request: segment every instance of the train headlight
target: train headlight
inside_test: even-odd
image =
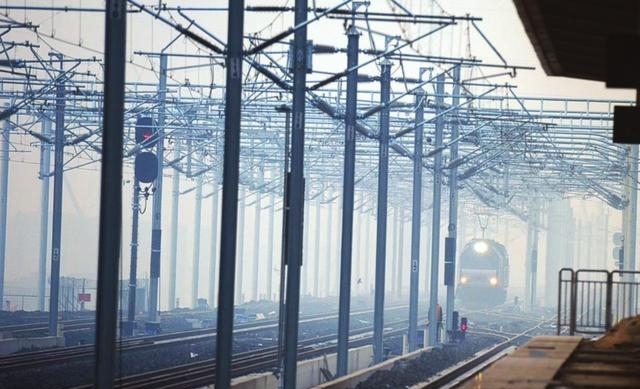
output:
[[[462,276],[460,279],[460,283],[462,284],[466,284],[468,282],[468,278],[466,276]]]
[[[498,279],[495,277],[491,277],[489,281],[490,285],[495,286],[498,284]]]
[[[474,251],[479,254],[483,254],[487,252],[489,247],[488,248],[488,244],[484,241],[477,241],[473,246]]]

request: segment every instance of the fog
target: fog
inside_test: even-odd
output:
[[[10,152],[10,160],[5,284],[5,294],[16,301],[23,295],[34,302],[39,259],[40,216],[39,142],[22,132],[12,134],[11,142],[20,145]],[[491,1],[443,0],[438,3],[450,13],[460,15],[470,13],[484,19],[480,24],[494,45],[513,63],[537,67],[536,71],[523,71],[509,81],[519,86],[517,92],[524,96],[568,96],[581,98],[628,99],[634,97],[630,92],[606,90],[601,83],[547,77],[541,69],[510,0]],[[99,197],[99,161],[86,164],[64,172],[61,259],[61,276],[96,280]],[[341,198],[337,197],[329,204],[310,201],[309,213],[305,217],[305,248],[303,294],[313,292],[317,277],[321,295],[337,293],[340,242]],[[562,266],[613,269],[611,234],[621,230],[621,212],[611,209],[594,199],[572,198],[564,202],[571,210],[574,219],[559,219],[574,228],[575,234],[567,245],[572,255]],[[472,238],[483,236],[481,223],[486,224],[485,236],[504,243],[508,250],[511,262],[511,287],[509,298],[524,295],[524,269],[527,252],[527,224],[504,211],[490,210],[460,204],[459,245]],[[23,13],[14,12],[14,17],[39,23],[43,36],[37,37],[24,31],[16,32],[14,39],[31,41],[79,57],[102,56],[91,48],[102,48],[103,20],[96,14]],[[247,206],[241,239],[245,272],[246,300],[256,289],[250,284],[253,258],[257,249],[261,266],[269,255],[267,248],[269,229],[273,227],[273,292],[277,292],[281,239],[281,198],[277,194],[273,225],[269,225],[269,195],[262,198],[260,218],[259,247],[254,246],[255,209],[253,205]],[[127,82],[156,82],[157,58],[136,55],[135,51],[158,52],[176,33],[144,16],[132,15],[129,32],[128,50],[131,61],[127,68]],[[375,249],[375,203],[356,211],[354,247],[354,295],[369,295],[373,284]],[[176,296],[184,307],[191,304],[191,294],[195,200],[195,190],[180,196],[177,254],[178,264]],[[168,307],[168,274],[171,226],[171,179],[175,171],[167,168],[164,175],[162,226],[162,261],[160,310]],[[199,280],[199,296],[208,299],[212,259],[218,254],[211,252],[212,227],[212,197],[203,200],[202,211]],[[131,221],[132,171],[130,165],[125,168],[123,186],[123,219],[121,261],[121,279],[127,279],[129,272]],[[538,296],[542,305],[551,297],[543,293],[557,280],[549,277],[559,265],[547,263],[547,247],[550,218],[543,212],[538,251]],[[421,292],[426,293],[430,253],[431,174],[425,171],[421,255]],[[138,278],[147,278],[149,271],[151,228],[151,197],[140,216],[138,263]],[[170,71],[170,78],[201,83],[222,82],[222,68]],[[402,290],[408,292],[411,223],[405,219],[401,257],[403,261]],[[347,46],[341,30],[310,27],[310,38],[315,41]],[[453,54],[465,52],[462,33],[426,43],[425,48],[450,49]],[[392,242],[399,236],[394,219],[397,208],[390,209],[387,250],[389,261],[400,257],[400,247]],[[224,39],[226,32],[226,21],[223,13],[217,12],[203,24]],[[259,14],[249,13],[246,22],[247,32],[256,32],[269,26]],[[474,38],[472,45],[473,52],[496,60],[484,43]],[[274,33],[288,28],[291,15],[285,15],[272,24]],[[170,51],[175,52],[194,50],[192,43],[180,38]],[[65,149],[65,160],[85,157],[82,150],[71,147]],[[266,293],[266,274],[260,273],[257,286],[258,296]],[[182,177],[180,191],[187,191],[196,185],[196,180]],[[444,200],[440,236],[445,236],[448,220]],[[203,193],[207,196],[221,188],[208,182]],[[387,276],[388,293],[392,293],[394,270],[389,270]],[[47,258],[50,262],[51,222],[49,217]],[[254,204],[254,190],[247,189],[247,204]],[[186,61],[172,58],[170,65],[177,68]],[[336,69],[344,68],[342,56],[335,64]],[[332,1],[318,1],[318,6],[334,5]],[[317,59],[332,67],[331,59]],[[434,6],[425,1],[421,11]],[[332,228],[327,226],[331,206]],[[33,131],[40,132],[40,123],[33,125]],[[405,217],[410,214],[410,204],[406,204]],[[217,1],[214,6],[224,6],[227,2]],[[28,119],[19,113],[16,121]],[[320,272],[316,274],[314,266],[317,261]],[[201,3],[193,0],[183,5]],[[257,0],[247,4],[263,4]],[[92,2],[101,7],[104,2]]]

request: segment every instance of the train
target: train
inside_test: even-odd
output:
[[[472,239],[462,249],[459,256],[459,274],[456,295],[462,305],[467,308],[491,308],[505,303],[509,284],[509,260],[507,251],[504,245],[492,239]]]

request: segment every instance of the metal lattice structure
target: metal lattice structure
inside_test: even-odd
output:
[[[459,139],[452,140],[445,127],[444,175],[452,165],[458,166],[465,201],[480,201],[492,207],[503,205],[525,214],[526,200],[533,189],[543,197],[596,196],[617,209],[624,208],[622,181],[629,168],[625,164],[626,149],[610,142],[611,117],[614,101],[522,97],[510,86],[477,81],[464,82],[460,107],[447,106],[446,123],[458,122],[461,126]],[[52,105],[57,83],[65,83],[66,152],[75,155],[66,164],[67,169],[94,164],[99,160],[101,123],[99,114],[101,95],[98,58],[64,57],[64,61],[48,58],[37,45],[13,39],[14,31],[35,32],[39,26],[17,22],[6,16],[7,32],[3,37],[6,76],[2,78],[2,99],[21,139],[14,141],[15,151],[32,152],[35,140],[43,140],[36,125],[43,117],[53,119]],[[264,191],[281,192],[285,115],[276,113],[275,108],[289,102],[287,95],[291,77],[286,66],[286,45],[278,45],[272,52],[260,52],[246,60],[252,65],[246,76],[243,112],[243,182],[254,188],[258,166],[266,171]],[[219,176],[222,149],[223,85],[186,82],[177,83],[168,80],[166,93],[165,162],[169,169],[175,169],[189,177],[206,174],[205,184]],[[307,93],[310,105],[307,132],[307,198],[313,199],[328,191],[327,199],[340,191],[340,163],[345,99],[342,79]],[[432,82],[415,77],[392,83],[391,150],[391,176],[400,179],[399,189],[410,186],[414,111],[414,95],[406,90],[425,89],[428,102],[425,114],[425,137],[433,138],[435,109]],[[363,83],[359,91],[358,164],[356,171],[359,191],[372,194],[376,184],[375,159],[377,155],[377,115],[369,113],[379,105],[377,74],[362,75]],[[159,108],[157,84],[135,82],[127,86],[126,119],[130,125],[126,148],[127,156],[136,152],[132,131],[136,116],[156,115]],[[386,56],[392,59],[394,72],[404,66],[404,58],[420,60],[420,65],[430,66],[431,77],[440,70],[449,75],[454,63],[459,63],[470,72],[484,64],[478,60],[440,56],[422,57],[411,53],[411,44],[400,40],[405,47]],[[372,65],[362,68],[371,71],[386,51],[369,48],[360,55]],[[460,158],[456,161],[446,161],[448,147],[454,142],[460,143]],[[391,204],[406,204],[405,190],[390,195]],[[203,53],[198,56],[218,64],[221,57],[215,53]],[[136,50],[157,69],[158,54],[146,55]],[[429,157],[438,152],[426,141],[424,153]],[[334,50],[339,57],[340,47],[314,47],[317,52]],[[450,79],[445,87],[445,101],[451,96],[452,83]],[[434,30],[445,29],[453,19],[436,24]],[[311,76],[311,90],[324,77]],[[432,168],[431,158],[424,158],[425,169]],[[149,18],[142,12],[136,12],[134,17]],[[435,24],[439,18],[423,17]],[[186,53],[172,55],[182,60]],[[169,56],[169,64],[179,61]],[[179,11],[188,20],[187,11]],[[84,66],[96,72],[81,70]],[[276,76],[278,84],[269,79]]]
[[[155,119],[159,145],[152,147],[159,160],[160,178],[143,186],[144,198],[154,198],[149,321],[157,322],[161,215],[163,207],[162,192],[170,193],[172,210],[169,308],[174,308],[178,199],[195,190],[197,211],[206,197],[217,196],[224,179],[225,116],[228,112],[226,73],[241,79],[240,212],[255,205],[255,221],[259,221],[263,197],[273,199],[269,208],[283,207],[289,157],[289,134],[304,120],[304,150],[293,148],[291,159],[304,154],[304,199],[314,207],[318,228],[323,205],[329,209],[356,192],[355,211],[372,215],[379,199],[379,151],[389,157],[388,214],[401,221],[410,220],[413,224],[411,288],[409,346],[414,347],[420,225],[429,223],[426,210],[431,210],[433,232],[430,315],[434,314],[437,296],[441,203],[450,213],[449,237],[455,239],[458,195],[462,212],[471,208],[498,210],[528,222],[531,229],[541,229],[541,212],[548,201],[564,198],[597,198],[619,211],[628,207],[638,160],[629,147],[611,143],[613,105],[629,105],[626,101],[519,96],[516,73],[531,67],[509,63],[483,32],[481,20],[470,15],[418,14],[398,2],[325,1],[310,8],[306,22],[290,28],[293,6],[253,1],[242,11],[263,28],[244,33],[242,57],[229,62],[231,49],[218,24],[231,12],[224,6],[201,6],[175,1],[157,4],[128,0],[126,16],[130,28],[124,106],[125,110],[124,181],[133,180],[136,156],[148,147],[135,141],[135,124],[141,116]],[[71,0],[67,5],[5,3],[0,10],[0,119],[5,121],[7,153],[2,157],[18,162],[40,164],[39,177],[45,186],[54,172],[45,153],[52,149],[65,172],[75,169],[98,170],[103,153],[102,136],[111,129],[103,127],[104,89],[102,51],[84,39],[83,33],[91,29],[92,15],[103,16],[102,2]],[[473,37],[487,48],[489,59],[451,50],[441,42]],[[192,300],[197,300],[200,238],[200,218],[196,221]],[[354,185],[347,182],[349,150],[352,129],[356,144]],[[310,39],[304,51],[288,40],[308,27]],[[252,299],[258,296],[259,255],[254,253]],[[294,87],[300,77],[300,63],[308,65],[304,89]],[[243,272],[240,268],[235,300],[242,299]],[[79,23],[79,34],[71,40],[64,31]],[[388,112],[388,146],[380,120]],[[54,254],[60,229],[59,214],[57,227],[54,214]],[[433,197],[420,207],[417,201],[432,189]],[[382,102],[381,89],[389,86],[389,102]],[[345,35],[361,44],[347,47]],[[259,226],[254,233],[254,246],[259,246]],[[140,193],[134,188],[134,214]],[[390,68],[390,80],[387,86],[384,68]],[[528,233],[537,248],[537,232]],[[295,106],[306,105],[302,118]],[[342,227],[353,227],[353,215]],[[440,202],[442,190],[451,197]],[[272,296],[271,279],[265,294]],[[342,342],[339,333],[339,372]],[[210,300],[216,297],[212,281]],[[289,207],[301,213],[300,204]],[[44,286],[44,266],[39,279]],[[243,257],[240,266],[250,266]],[[300,184],[292,193],[300,194]]]

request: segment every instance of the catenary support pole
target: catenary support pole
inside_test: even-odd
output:
[[[308,275],[309,266],[305,266],[301,268],[300,279],[300,294],[305,296],[308,292],[309,284],[307,279]],[[303,228],[303,245],[302,262],[306,265],[310,264],[308,253],[309,253],[308,247],[309,237],[309,228]],[[309,215],[309,202],[305,201],[304,206],[304,215]]]
[[[10,159],[9,154],[10,137],[12,126],[9,120],[6,120],[3,127],[0,155],[1,161],[2,163],[0,173],[1,184],[0,185],[0,298],[0,302],[4,302],[4,285],[5,263],[6,252],[7,222],[8,200],[9,168]]]
[[[440,222],[441,216],[442,165],[442,153],[437,153],[434,157],[434,181],[433,190],[432,223],[431,258],[430,290],[429,309],[429,345],[436,345],[439,340],[438,334],[439,328],[437,320],[439,265]],[[444,74],[440,74],[437,78],[436,83],[436,95],[435,99],[436,105],[435,142],[433,147],[438,148],[442,146],[443,142],[444,117],[440,114],[444,109],[444,86],[445,78]]]
[[[374,363],[379,363],[383,361],[383,340],[385,283],[387,240],[387,218],[388,208],[387,204],[388,190],[388,166],[389,108],[387,104],[390,98],[390,77],[391,63],[386,57],[381,64],[381,102],[385,107],[380,111],[379,150],[378,193],[377,206],[376,245],[375,285],[374,294],[374,330],[373,339]]]
[[[340,278],[337,359],[337,377],[346,375],[348,371],[348,351],[349,323],[351,292],[352,252],[354,201],[354,188],[356,145],[355,129],[357,113],[357,71],[352,71],[347,74],[347,86],[345,124],[345,145],[343,187],[343,211],[341,237]],[[359,32],[353,23],[348,27],[347,68],[354,69],[358,63]]]
[[[272,290],[273,286],[274,258],[274,247],[273,243],[275,224],[275,197],[272,192],[269,196],[268,227],[269,225],[268,233],[266,254],[267,252],[267,263],[265,277],[266,275],[265,298],[270,301],[273,299],[273,294]]]
[[[307,29],[306,24],[295,31],[293,50],[294,54],[292,119],[291,144],[291,166],[289,208],[287,224],[287,258],[286,303],[285,321],[284,389],[297,389],[296,381],[297,369],[300,286],[300,275],[303,250],[302,243],[303,239],[304,203],[305,186],[304,179],[304,146],[306,103],[305,96],[307,65]],[[297,27],[307,21],[308,0],[296,0],[294,22]]]
[[[151,241],[150,274],[149,303],[148,320],[155,328],[159,323],[158,313],[159,291],[159,282],[161,267],[161,236],[162,228],[161,217],[162,207],[163,173],[164,136],[165,114],[166,95],[167,69],[167,54],[161,53],[160,58],[158,96],[158,112],[157,133],[158,139],[156,147],[156,155],[158,163],[158,172],[154,189],[152,207],[152,232]]]
[[[140,188],[138,179],[135,176],[133,180],[132,197],[132,224],[131,231],[130,254],[130,263],[128,300],[127,317],[127,323],[124,327],[126,336],[132,336],[135,325],[136,299],[137,281],[138,240],[139,214],[139,206]]]
[[[54,177],[53,200],[51,261],[49,320],[49,336],[57,336],[58,320],[60,268],[61,246],[62,210],[62,199],[64,156],[63,152],[64,142],[65,97],[65,83],[58,79],[56,90],[55,128],[54,157]]]
[[[341,198],[340,202],[336,204],[337,206],[335,220],[336,218],[334,227],[338,226],[340,228],[335,228],[332,234],[334,241],[336,242],[333,255],[334,260],[332,264],[333,274],[338,274],[341,266],[340,262],[341,258],[341,246],[340,242],[341,234],[341,222],[340,215],[343,211]],[[331,281],[332,285],[331,287],[333,294],[337,297],[339,296],[340,282],[340,277],[331,277]]]
[[[375,266],[369,266],[370,261],[375,258],[376,254],[375,252],[376,248],[374,245],[366,244],[371,236],[373,235],[371,230],[373,225],[372,220],[373,220],[372,216],[375,215],[373,209],[363,213],[364,221],[364,227],[365,231],[362,239],[365,250],[365,256],[363,259],[363,265],[367,279],[367,292],[369,296],[374,297],[375,277]]]
[[[361,244],[361,239],[362,233],[361,229],[362,223],[362,213],[358,211],[354,212],[353,225],[354,225],[353,230],[352,239],[354,242],[351,256],[352,260],[352,276],[356,281],[356,295],[360,292],[359,288],[363,288],[364,276],[360,267],[362,253]],[[356,205],[357,200],[354,199],[354,209],[359,209]]]
[[[290,158],[290,125],[291,107],[284,105],[280,107],[280,112],[285,112],[285,135],[284,154],[282,184],[283,182],[282,202],[281,245],[279,273],[279,284],[278,301],[279,307],[278,324],[277,367],[284,373],[284,344],[285,318],[286,314],[285,305],[286,282],[288,247],[288,232],[287,228],[289,203],[288,196],[289,178],[290,170],[289,166]],[[278,386],[279,389],[284,385],[284,377],[281,373],[281,381]]]
[[[582,234],[583,228],[581,219],[576,216],[576,223],[574,235],[576,244],[574,244],[575,251],[574,252],[574,257],[572,263],[572,267],[576,268],[580,268],[581,266],[580,262],[583,255],[582,244]],[[528,260],[525,269],[526,272],[525,277],[525,309],[528,309],[527,305],[530,288],[530,266]],[[526,248],[525,258],[528,258],[528,251],[531,244],[531,230],[528,225],[527,245]],[[624,223],[625,215],[625,211],[623,211],[623,228],[627,228],[628,222]],[[628,230],[625,230],[624,236],[628,236]],[[628,252],[626,246],[624,252]]]
[[[539,230],[540,222],[540,205],[538,199],[534,200],[533,219],[533,234],[531,256],[531,293],[530,297],[529,306],[532,308],[536,307],[536,303],[537,297],[536,298],[537,280],[538,256]]]
[[[533,228],[533,247],[531,251],[531,300],[528,305],[533,308],[537,306],[537,300],[536,293],[537,295],[538,273],[538,242],[540,231],[539,232],[540,224],[540,205],[536,199],[534,223]]]
[[[239,187],[239,197],[237,229],[237,234],[238,238],[237,245],[236,263],[237,267],[236,278],[236,291],[235,300],[238,305],[244,302],[244,270],[245,226],[246,196],[247,198],[245,187]]]
[[[169,280],[168,293],[168,309],[171,310],[175,308],[177,303],[176,298],[177,266],[178,227],[179,215],[180,185],[180,177],[181,173],[179,169],[174,169],[172,173],[171,221],[170,252],[168,282]],[[180,160],[182,142],[180,138],[176,137],[174,140],[175,143],[173,155],[173,160],[176,161]]]
[[[99,243],[98,252],[98,273],[96,316],[95,367],[94,387],[98,389],[114,388],[114,381],[117,316],[118,307],[119,271],[121,244],[122,214],[122,177],[125,71],[126,35],[126,2],[122,0],[114,0],[106,3],[104,78],[104,103],[102,123],[107,131],[103,131],[100,200]],[[57,162],[63,162],[61,157]]]
[[[402,294],[402,285],[404,257],[404,243],[405,245],[404,230],[405,223],[404,216],[404,210],[396,208],[398,213],[398,223],[399,223],[397,239],[398,239],[397,263],[396,284],[396,294],[397,298],[401,298]]]
[[[456,258],[458,218],[458,190],[457,167],[454,167],[449,170],[449,213],[448,236],[450,240],[450,248],[451,252],[449,257],[447,257],[445,247],[445,273],[450,273],[445,275],[446,295],[446,315],[447,331],[454,331],[453,317],[455,298],[455,286],[457,281],[455,264]],[[453,81],[452,106],[458,106],[460,98],[460,66],[456,66],[453,71]],[[452,113],[451,130],[451,139],[456,140],[459,135],[459,123],[457,110]],[[450,149],[450,161],[455,161],[458,157],[458,142],[452,142]],[[450,279],[446,280],[449,274]]]
[[[627,256],[625,253],[626,261],[628,257],[628,270],[637,271],[636,264],[637,225],[638,209],[638,191],[639,187],[638,180],[638,169],[639,145],[635,144],[630,146],[630,167],[629,174],[631,177],[631,188],[629,202],[630,223],[629,226],[629,251]],[[633,290],[630,297],[630,300],[628,317],[637,313],[633,312],[631,307],[637,307],[637,290]],[[637,282],[635,275],[631,275],[631,282]]]
[[[320,271],[320,246],[321,242],[320,240],[321,218],[321,202],[317,200],[315,210],[315,227],[314,262],[314,267],[313,276],[314,281],[313,290],[313,297],[320,297],[319,287],[320,281],[319,277]]]
[[[218,265],[219,266],[217,245],[218,243],[218,197],[219,188],[217,178],[217,172],[214,171],[212,201],[212,212],[210,221],[211,229],[211,236],[210,240],[211,248],[210,252],[209,285],[209,294],[208,303],[211,308],[216,307],[217,283]]]
[[[86,292],[86,279],[83,278],[82,283],[82,292],[80,292],[84,295]],[[81,311],[85,311],[85,302],[83,299],[80,304],[81,304]]]
[[[422,166],[423,144],[423,124],[425,101],[425,97],[424,90],[420,89],[416,93],[416,101],[415,122],[417,125],[415,130],[414,147],[413,182],[412,230],[411,233],[411,253],[410,276],[409,312],[408,341],[408,351],[411,352],[417,350],[417,327],[418,311],[420,244],[421,214],[422,186]]]
[[[393,208],[392,219],[393,227],[390,235],[391,237],[391,245],[389,248],[388,252],[391,259],[391,270],[389,275],[389,279],[390,283],[389,288],[390,292],[395,292],[397,287],[396,281],[398,268],[397,270],[398,264],[399,263],[397,254],[398,244],[398,214],[397,208]]]
[[[51,145],[49,142],[41,141],[40,169],[39,177],[42,181],[41,185],[40,218],[40,234],[39,257],[38,298],[38,308],[41,312],[45,310],[45,302],[47,259],[48,237],[49,209],[49,193],[50,189],[49,180]],[[44,138],[49,138],[51,134],[51,121],[47,115],[42,115],[42,134]]]
[[[600,220],[603,224],[603,229],[604,233],[601,237],[601,248],[602,252],[601,257],[598,264],[598,268],[605,268],[609,262],[608,260],[610,251],[609,246],[609,242],[611,238],[611,235],[609,231],[609,209],[607,204],[602,203],[601,206],[602,207],[601,212],[602,218],[601,216]],[[552,279],[550,276],[545,279]],[[552,306],[552,303],[547,305]]]
[[[534,211],[533,200],[531,200],[528,205],[527,233],[525,257],[525,293],[524,306],[526,311],[530,311],[532,307],[531,304],[532,288],[531,284],[532,274],[532,264],[534,248],[533,242],[534,230]],[[577,245],[577,249],[579,250],[581,245]],[[577,258],[582,258],[579,254]]]
[[[260,262],[260,243],[262,204],[262,194],[258,189],[255,193],[256,198],[254,206],[254,214],[253,249],[253,262],[251,271],[252,275],[251,285],[252,291],[252,300],[257,302],[259,295],[259,280],[260,268],[259,270]],[[258,176],[257,178],[259,188],[264,184],[264,171],[263,173],[264,166],[260,166],[258,170]]]
[[[225,125],[222,202],[221,213],[220,265],[217,320],[216,363],[215,389],[229,389],[231,377],[231,366],[233,334],[234,292],[236,256],[239,168],[242,90],[242,80],[244,13],[244,0],[229,1],[228,20],[228,39],[226,63],[225,116]]]
[[[332,264],[333,256],[333,214],[333,207],[331,203],[327,203],[327,222],[326,239],[327,245],[326,249],[327,257],[325,269],[326,269],[325,278],[325,296],[331,295],[332,288],[332,284],[331,282],[333,278],[331,275],[333,270]]]
[[[204,179],[204,173],[197,176],[196,183],[195,206],[194,223],[193,258],[192,264],[191,303],[193,308],[198,308],[199,275],[200,273],[200,255],[202,207]]]

